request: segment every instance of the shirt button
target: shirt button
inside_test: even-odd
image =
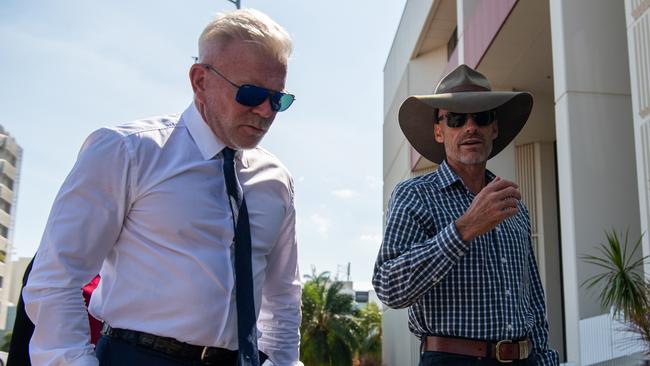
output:
[[[458,250],[457,254],[458,256],[462,256],[463,255],[463,251],[462,250]]]
[[[510,296],[511,293],[509,289],[507,289],[506,291],[505,289],[505,294],[506,296]]]
[[[506,326],[506,330],[510,331],[512,330],[512,326],[511,324],[507,324]]]
[[[505,264],[507,261],[508,260],[504,257],[501,258],[501,263]]]

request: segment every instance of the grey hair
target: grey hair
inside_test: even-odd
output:
[[[203,61],[210,51],[211,47],[217,44],[221,46],[233,41],[246,41],[259,45],[283,62],[287,62],[293,47],[291,38],[286,30],[266,14],[254,9],[242,9],[224,13],[218,13],[215,17],[205,28],[199,38],[199,61]]]

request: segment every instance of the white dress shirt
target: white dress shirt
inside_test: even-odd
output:
[[[23,293],[28,315],[37,326],[29,346],[34,365],[98,365],[89,337],[89,326],[80,288],[99,272],[102,278],[92,297],[89,308],[91,314],[114,327],[139,331],[172,338],[195,345],[220,347],[234,350],[238,348],[234,272],[233,222],[223,175],[221,150],[226,146],[215,136],[192,104],[182,115],[151,118],[112,128],[99,129],[88,137],[71,172],[65,181],[53,205],[28,283]],[[248,205],[252,240],[252,257],[255,305],[258,315],[259,347],[277,365],[298,365],[301,288],[297,262],[293,181],[287,169],[272,155],[260,147],[236,152],[236,171]]]

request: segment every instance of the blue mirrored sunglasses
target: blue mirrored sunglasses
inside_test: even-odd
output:
[[[231,81],[209,64],[199,64],[222,78],[230,84],[238,89],[236,96],[236,101],[244,106],[253,107],[258,106],[268,99],[272,110],[276,112],[282,112],[289,108],[295,99],[294,95],[273,90],[249,84],[238,85]]]

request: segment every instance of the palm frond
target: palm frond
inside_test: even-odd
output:
[[[588,255],[582,257],[584,261],[605,270],[585,280],[582,285],[591,288],[598,286],[604,286],[599,295],[600,305],[605,309],[613,307],[617,315],[623,314],[628,319],[633,314],[643,312],[648,306],[648,301],[645,292],[646,285],[642,275],[642,267],[649,256],[638,258],[641,241],[641,237],[631,246],[629,242],[629,232],[626,232],[623,242],[618,232],[614,230],[606,232],[607,243],[599,245],[598,250],[601,256]]]
[[[329,272],[317,273],[313,267],[311,275],[304,276],[308,279],[303,288],[303,302],[301,328],[302,337],[300,355],[304,364],[318,366],[324,365],[331,366],[340,366],[351,365],[353,356],[358,352],[363,339],[360,312],[355,309],[353,296],[341,292],[344,283],[330,280]],[[372,314],[381,325],[381,315]],[[379,361],[382,352],[379,347]],[[373,345],[373,353],[377,354],[375,348]]]
[[[606,232],[607,243],[599,245],[598,252],[602,255],[598,256],[589,255],[582,257],[586,262],[597,266],[604,271],[593,276],[584,281],[582,285],[590,289],[596,286],[602,286],[599,295],[600,304],[604,309],[613,308],[615,316],[621,316],[627,327],[635,336],[626,341],[633,342],[640,341],[644,343],[646,355],[650,356],[650,285],[643,276],[643,267],[650,257],[641,255],[642,234],[633,245],[629,241],[629,229],[623,239],[616,230]]]

